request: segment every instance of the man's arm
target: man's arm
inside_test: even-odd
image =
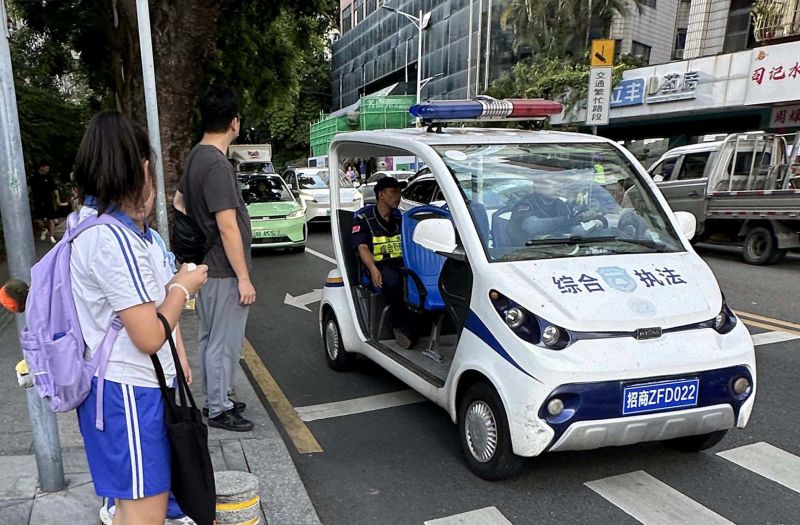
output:
[[[382,288],[382,278],[381,273],[375,262],[374,257],[367,244],[360,244],[358,247],[358,254],[362,262],[370,273],[372,283],[377,288]]]
[[[245,258],[244,247],[239,227],[237,222],[236,209],[227,209],[216,212],[215,216],[225,254],[238,280],[241,305],[246,306],[251,304],[255,301],[256,293],[250,278]]]

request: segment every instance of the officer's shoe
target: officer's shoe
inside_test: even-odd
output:
[[[414,347],[416,342],[409,333],[404,330],[400,329],[393,329],[394,338],[399,346],[405,349],[410,349]]]
[[[244,418],[233,409],[231,409],[213,418],[208,418],[208,423],[210,427],[220,428],[231,431],[240,432],[247,432],[253,430],[254,426],[253,422]]]
[[[245,402],[234,401],[234,403],[233,410],[238,413],[241,414],[245,410],[247,406]],[[207,407],[202,408],[202,413],[204,417],[208,417],[209,413],[209,411]]]

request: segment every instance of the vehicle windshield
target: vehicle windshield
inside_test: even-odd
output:
[[[272,177],[245,177],[239,180],[243,198],[247,204],[263,202],[290,202],[294,200],[293,196],[286,185],[279,176]]]
[[[237,171],[242,174],[269,173],[274,173],[273,166],[271,162],[243,162],[238,165]]]
[[[326,171],[322,171],[315,173],[310,173],[298,172],[298,180],[300,189],[327,189],[329,182],[329,173]],[[349,188],[353,187],[352,183],[344,176],[340,176],[339,185],[340,187]]]
[[[435,148],[454,176],[462,191],[489,259],[494,262],[597,255],[683,251],[683,247],[665,214],[624,156],[609,144],[577,144],[531,144],[443,146]]]

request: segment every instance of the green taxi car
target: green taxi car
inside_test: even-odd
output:
[[[304,206],[295,198],[282,178],[276,174],[253,173],[237,175],[251,221],[252,237],[252,248],[285,248],[295,252],[301,252],[305,250],[307,231]]]

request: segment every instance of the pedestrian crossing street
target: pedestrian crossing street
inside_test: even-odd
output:
[[[641,523],[647,525],[730,525],[734,522],[694,500],[690,495],[681,492],[646,472],[641,470],[585,482],[584,486],[603,498],[607,503],[616,507]],[[760,442],[718,452],[716,456],[800,494],[800,457],[765,442]],[[426,521],[424,525],[515,525],[495,507],[487,507],[459,514]],[[569,516],[564,516],[565,523],[569,522]],[[800,523],[799,515],[796,523]]]

